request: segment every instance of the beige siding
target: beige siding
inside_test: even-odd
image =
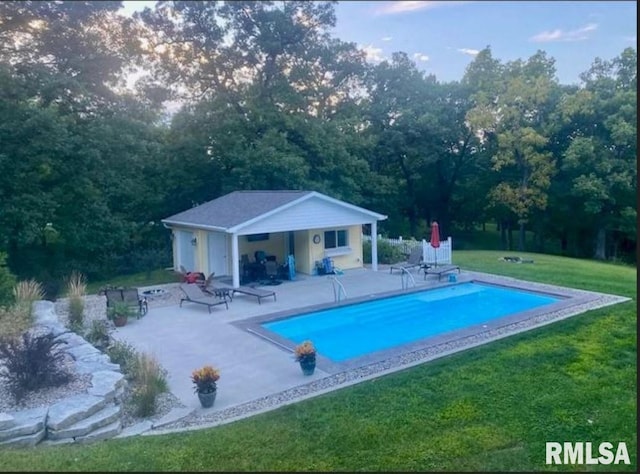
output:
[[[285,262],[285,233],[269,233],[269,240],[251,242],[247,241],[247,236],[243,235],[238,237],[239,253],[240,257],[244,254],[248,255],[250,261],[254,262],[255,256],[254,258],[255,251],[260,250],[264,251],[268,255],[275,255],[277,262],[281,264]]]

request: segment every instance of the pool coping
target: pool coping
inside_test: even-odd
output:
[[[295,343],[263,327],[263,323],[276,321],[313,312],[353,305],[369,301],[416,293],[425,292],[471,282],[494,287],[519,290],[531,293],[561,298],[559,301],[464,328],[402,344],[398,346],[337,362],[318,354],[316,366],[330,375],[377,363],[406,354],[453,342],[460,339],[479,336],[483,333],[494,331],[550,314],[564,311],[574,306],[587,304],[601,298],[603,294],[544,284],[535,284],[525,281],[479,274],[475,276],[466,273],[455,282],[443,282],[427,289],[420,287],[366,295],[339,302],[325,303],[253,317],[233,322],[231,324],[260,338],[280,347],[284,350],[293,353],[295,348]]]
[[[631,298],[528,281],[478,272],[466,271],[458,282],[471,281],[481,281],[485,283],[562,296],[570,295],[571,303],[549,312],[550,305],[545,306],[546,310],[540,314],[535,315],[471,335],[461,336],[450,341],[410,350],[408,344],[400,346],[399,353],[384,359],[339,371],[298,386],[252,400],[223,410],[207,413],[193,414],[162,429],[145,432],[141,435],[158,435],[209,428],[237,421],[340,389],[413,367],[437,359],[527,331],[596,309],[632,300]],[[231,323],[239,327],[249,327],[264,317],[253,317]],[[308,308],[270,314],[268,319],[281,318],[290,313],[297,314],[307,312]],[[377,293],[375,296],[401,294],[413,291],[425,291],[424,287],[415,289]],[[361,298],[352,298],[344,303],[352,303]],[[431,288],[437,288],[449,284],[444,283]]]

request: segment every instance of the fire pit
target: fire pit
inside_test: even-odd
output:
[[[146,290],[142,292],[142,295],[150,299],[159,298],[157,297],[162,297],[168,294],[167,290],[163,289],[149,289],[151,290]]]

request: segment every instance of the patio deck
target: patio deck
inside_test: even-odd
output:
[[[572,295],[571,301],[564,307],[549,314],[530,315],[526,325],[519,323],[511,329],[498,328],[442,344],[437,348],[418,346],[397,349],[394,363],[379,362],[345,375],[334,370],[323,370],[320,362],[313,376],[304,376],[289,350],[245,330],[243,321],[267,315],[298,310],[323,303],[334,303],[333,287],[327,276],[301,276],[295,281],[285,281],[281,285],[265,287],[276,291],[278,300],[266,299],[260,304],[253,296],[236,294],[228,310],[221,306],[213,308],[210,315],[206,306],[185,302],[182,307],[178,307],[179,293],[177,284],[148,287],[139,290],[162,288],[169,290],[166,298],[150,299],[148,315],[140,319],[130,319],[126,326],[116,329],[113,335],[115,339],[129,342],[138,350],[154,354],[167,372],[170,391],[197,415],[208,417],[216,412],[233,413],[236,407],[292,390],[296,392],[290,397],[301,399],[344,386],[407,367],[457,351],[580,313],[590,309],[620,302],[618,297],[502,278],[463,270],[457,281],[469,281],[480,277],[483,281],[506,282],[544,291],[555,291]],[[400,273],[389,274],[387,266],[380,266],[378,273],[366,268],[346,271],[338,277],[345,287],[348,300],[376,294],[403,290]],[[216,401],[212,408],[201,408],[190,379],[191,371],[207,364],[218,367],[221,373]],[[423,279],[422,272],[413,271],[416,287],[425,289],[446,285],[435,277]],[[262,410],[272,408],[271,403],[258,403]]]
[[[260,305],[255,297],[236,293],[227,311],[223,306],[213,307],[210,315],[206,306],[185,302],[179,307],[178,284],[162,285],[142,288],[138,290],[164,288],[172,293],[165,299],[149,299],[149,313],[141,319],[129,319],[127,325],[116,329],[113,335],[115,339],[129,342],[138,350],[154,354],[167,371],[170,390],[188,407],[201,409],[190,379],[191,371],[206,364],[212,364],[221,370],[221,378],[218,383],[218,393],[214,407],[207,410],[219,410],[303,384],[329,375],[318,368],[312,376],[303,376],[298,364],[294,362],[292,354],[282,348],[237,327],[231,323],[248,318],[297,309],[322,303],[332,303],[334,299],[333,287],[327,276],[302,276],[294,281],[285,281],[280,285],[263,287],[277,292],[277,301],[267,297]],[[402,289],[400,274],[391,275],[382,267],[377,273],[365,268],[345,271],[339,278],[345,288],[349,298]],[[413,271],[416,286],[427,288],[438,284],[437,278],[424,281],[420,273]]]

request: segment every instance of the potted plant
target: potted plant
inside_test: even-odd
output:
[[[220,373],[218,369],[210,365],[207,365],[192,372],[191,378],[195,386],[195,394],[196,392],[203,408],[208,408],[212,406],[215,400],[217,392],[217,387],[216,383],[220,377]]]
[[[125,325],[129,317],[133,315],[133,308],[125,302],[117,301],[107,308],[107,318],[112,321],[113,321],[115,326],[120,327]]]
[[[301,368],[304,375],[312,375],[314,372],[316,364],[316,350],[312,342],[307,340],[296,346],[294,353],[296,362],[299,362]]]

